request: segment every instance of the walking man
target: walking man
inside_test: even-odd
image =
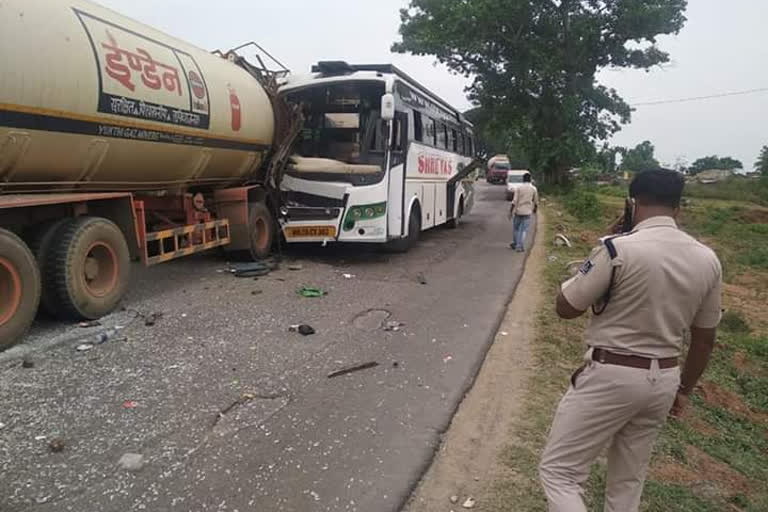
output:
[[[513,218],[513,241],[509,246],[519,252],[525,252],[524,245],[527,233],[530,226],[531,218],[532,214],[535,213],[538,207],[538,195],[536,187],[531,184],[531,174],[528,173],[523,176],[523,183],[515,189],[513,200],[511,207],[510,213]]]
[[[688,397],[708,363],[720,317],[721,266],[714,252],[679,229],[675,221],[684,184],[683,178],[676,172],[659,170],[640,173],[631,183],[629,191],[632,206],[632,232],[605,239],[591,254],[574,277],[564,283],[556,301],[557,314],[564,319],[576,318],[592,307],[593,315],[585,334],[587,349],[584,365],[571,376],[571,385],[558,406],[539,468],[550,512],[586,512],[581,494],[591,466],[603,449],[607,448],[607,471],[604,512],[637,512],[639,506],[652,446],[669,412],[679,416],[687,404]],[[678,364],[686,329],[692,334],[682,376]]]

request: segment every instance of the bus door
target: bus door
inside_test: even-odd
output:
[[[403,222],[404,216],[403,212],[404,202],[406,166],[406,154],[408,146],[408,114],[403,112],[396,112],[392,124],[393,135],[389,154],[388,191],[388,237],[401,237],[404,231]]]

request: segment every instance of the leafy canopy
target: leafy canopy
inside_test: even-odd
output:
[[[487,111],[526,154],[532,165],[554,181],[570,167],[594,154],[594,143],[608,138],[630,119],[631,108],[616,92],[597,83],[595,76],[601,68],[612,67],[645,69],[668,62],[670,56],[657,47],[657,35],[678,33],[685,21],[686,0],[412,0],[408,9],[401,10],[401,41],[393,44],[392,51],[434,56],[455,72],[475,79],[468,89],[470,99]]]
[[[716,155],[696,159],[697,160],[692,163],[689,169],[691,174],[697,174],[703,171],[714,169],[724,170],[743,169],[743,164],[738,160],[728,157],[721,158]]]
[[[634,172],[639,172],[656,169],[660,167],[659,163],[655,158],[655,149],[653,145],[650,141],[644,141],[633,148],[625,151],[621,165],[622,169]]]
[[[761,176],[768,178],[768,145],[762,147],[758,160],[755,165],[755,170],[760,172]]]

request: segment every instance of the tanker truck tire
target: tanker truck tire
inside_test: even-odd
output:
[[[70,219],[68,218],[61,218],[33,226],[28,232],[25,237],[28,246],[36,259],[41,276],[41,281],[44,283],[48,281],[49,277],[46,272],[46,267],[45,263],[53,241],[60,228]],[[45,287],[43,287],[40,302],[40,309],[50,315],[55,315],[55,299],[51,298]]]
[[[54,306],[56,316],[63,319],[80,320],[91,320],[99,318],[111,312],[117,305],[128,287],[130,268],[130,256],[128,246],[124,236],[118,227],[108,219],[97,217],[80,217],[66,221],[56,233],[46,260],[44,275],[49,277],[45,283],[46,291]]]
[[[7,230],[0,228],[0,350],[6,349],[20,340],[32,323],[35,317],[40,299],[41,289],[40,273],[33,254],[27,246],[18,236]]]
[[[249,205],[249,223],[250,255],[253,260],[260,260],[269,256],[274,241],[275,233],[275,226],[273,217],[267,205],[262,202],[255,202]]]

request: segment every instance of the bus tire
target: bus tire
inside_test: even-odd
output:
[[[421,212],[417,203],[412,208],[409,216],[408,233],[406,237],[394,240],[387,243],[387,248],[390,252],[401,253],[407,252],[417,244],[420,237],[421,227]]]
[[[84,319],[90,320],[100,318],[113,310],[122,298],[128,286],[130,269],[130,256],[126,239],[118,227],[108,219],[97,217],[79,217],[67,221],[56,234],[46,259],[44,275],[49,276],[45,286],[55,310],[55,315],[63,319],[79,320]]]
[[[253,260],[260,260],[268,257],[271,251],[275,236],[275,225],[273,216],[265,203],[261,202],[254,202],[249,205],[249,229],[250,255]]]
[[[465,197],[461,196],[459,202],[458,211],[455,217],[448,220],[446,224],[449,229],[456,229],[459,225],[464,212],[464,198]]]
[[[54,238],[59,230],[70,218],[63,218],[45,222],[34,226],[30,229],[25,237],[28,246],[35,257],[41,276],[41,282],[46,283],[51,277],[47,275],[45,262]],[[40,301],[40,308],[48,314],[53,315],[55,310],[55,300],[51,298],[45,286],[43,286]]]
[[[35,317],[40,299],[41,287],[40,273],[33,254],[25,243],[15,234],[7,230],[0,228],[0,350],[6,349],[18,342],[30,327]]]

